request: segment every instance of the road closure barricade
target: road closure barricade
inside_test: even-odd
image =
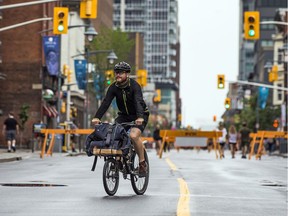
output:
[[[159,158],[162,158],[162,154],[164,149],[165,143],[173,142],[174,143],[174,147],[178,150],[181,148],[196,147],[206,147],[207,145],[207,139],[211,138],[213,140],[213,144],[216,156],[216,159],[218,159],[218,152],[220,148],[220,147],[217,141],[218,137],[222,136],[222,132],[220,131],[202,131],[182,130],[160,130],[160,136],[162,137],[162,141],[159,153]]]
[[[45,151],[47,156],[49,155],[52,156],[54,144],[55,144],[55,135],[58,134],[79,134],[88,135],[92,133],[93,131],[93,129],[41,129],[41,133],[45,134],[45,136],[44,140],[42,144],[40,156],[42,158],[44,157]],[[49,142],[48,141],[48,137],[50,137]]]
[[[275,131],[259,131],[256,133],[252,133],[250,134],[250,138],[252,139],[250,143],[250,150],[249,157],[247,158],[251,159],[255,152],[255,148],[257,151],[255,158],[256,160],[261,158],[262,155],[266,154],[265,148],[264,145],[264,139],[269,138],[275,139],[278,138],[285,138],[287,141],[288,137],[288,133],[287,132]]]
[[[41,129],[41,133],[46,135],[45,136],[41,148],[40,158],[43,158],[46,152],[47,157],[48,155],[52,156],[55,142],[55,135],[62,134],[72,134],[87,135],[91,134],[94,130],[95,129]],[[148,142],[152,142],[154,138],[150,137],[141,137],[142,141],[147,140]]]

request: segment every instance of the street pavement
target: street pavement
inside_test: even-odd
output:
[[[136,196],[132,189],[130,181],[124,181],[121,177],[121,184],[115,196],[111,197],[107,196],[102,184],[102,172],[104,161],[103,159],[98,160],[95,172],[90,171],[93,159],[84,155],[76,157],[80,153],[54,153],[52,157],[47,155],[41,160],[39,151],[33,153],[28,150],[18,150],[14,153],[7,153],[3,148],[1,156],[7,161],[10,157],[20,161],[0,163],[0,182],[2,182],[0,201],[0,216],[21,216],[25,215],[34,216],[83,215],[87,216],[94,215],[109,216],[116,215],[163,216],[181,215],[214,216],[269,216],[273,215],[282,216],[287,215],[287,160],[281,157],[264,155],[261,160],[255,160],[255,156],[250,160],[241,160],[241,151],[237,152],[236,159],[232,159],[229,151],[225,151],[225,159],[217,160],[214,150],[209,153],[203,150],[185,150],[165,152],[161,161],[156,155],[155,150],[148,149],[150,168],[150,174],[149,186],[144,196]],[[4,158],[4,154],[9,157]]]
[[[16,152],[7,152],[7,149],[0,149],[0,163],[6,162],[17,161],[23,160],[32,157],[37,157],[37,154],[40,158],[40,151],[37,151],[33,153],[32,152],[30,149],[17,149]],[[276,156],[286,158],[288,158],[288,154],[286,153],[279,153],[278,149],[271,154],[271,156]],[[85,152],[80,152],[82,153],[77,152],[75,153],[69,152],[67,153],[52,153],[55,154],[61,154],[64,156],[76,156],[80,154],[85,154]]]

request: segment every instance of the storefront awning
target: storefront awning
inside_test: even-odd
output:
[[[56,106],[52,106],[44,105],[43,106],[44,115],[46,115],[51,118],[54,118],[58,116],[58,113],[55,107]]]

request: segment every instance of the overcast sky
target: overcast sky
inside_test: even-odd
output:
[[[228,83],[226,82],[224,90],[217,90],[217,74],[225,74],[226,80],[236,80],[238,72],[239,40],[239,0],[178,0],[181,51],[180,58],[180,93],[182,100],[182,124],[204,129],[216,125],[213,121],[213,115],[217,115],[217,123],[220,119],[225,110],[224,105],[224,101],[228,91]]]

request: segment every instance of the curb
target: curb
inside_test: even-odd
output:
[[[22,157],[11,157],[13,158],[8,158],[0,159],[0,163],[10,162],[14,161],[18,161],[22,160]]]
[[[68,156],[72,157],[75,156],[86,155],[86,153],[85,152],[82,152],[78,153],[70,153],[65,156],[70,157]]]

